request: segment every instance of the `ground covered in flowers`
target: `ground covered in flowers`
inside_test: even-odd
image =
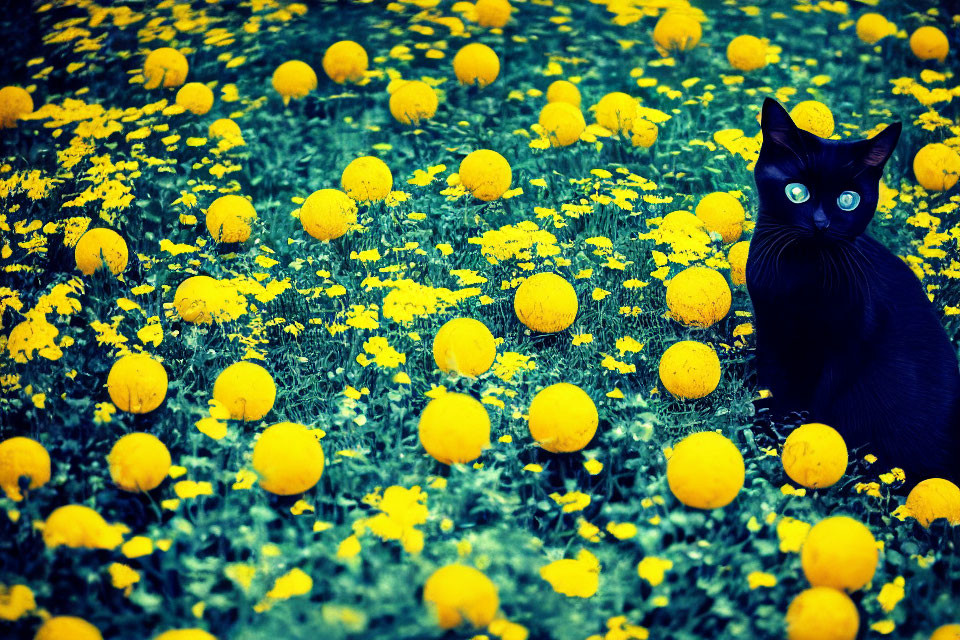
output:
[[[860,584],[838,584],[814,604],[831,620],[803,637],[927,638],[941,625],[960,622],[960,530],[942,518],[925,527],[905,509],[898,471],[872,464],[869,451],[851,451],[845,474],[829,488],[805,487],[785,473],[780,449],[794,425],[769,425],[754,415],[753,327],[742,271],[757,207],[753,181],[762,100],[771,95],[819,135],[857,139],[901,119],[905,132],[887,169],[872,233],[904,258],[922,280],[954,341],[960,342],[960,271],[956,151],[959,146],[956,17],[934,2],[703,2],[624,0],[479,2],[419,1],[293,4],[275,0],[118,3],[69,0],[6,9],[0,25],[5,50],[0,104],[0,442],[0,637],[84,638],[181,640],[279,638],[783,638],[788,606],[819,579],[800,554],[811,526],[830,516],[848,515],[874,536],[856,550],[876,567]],[[688,469],[686,492],[667,485],[667,455],[690,432],[717,430],[729,439],[707,444],[719,476]],[[440,326],[458,316],[482,321],[495,342],[474,324],[434,345]],[[661,367],[661,355],[683,342],[680,365]],[[565,386],[532,408],[534,395],[557,382]],[[565,418],[578,424],[561,438],[549,430]],[[842,550],[830,572],[852,571]]]

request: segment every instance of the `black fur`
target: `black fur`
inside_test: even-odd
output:
[[[775,100],[764,101],[761,125],[764,139],[754,173],[760,202],[758,217],[746,267],[746,283],[755,310],[757,371],[760,386],[772,390],[771,406],[775,412],[808,411],[808,420],[830,424],[844,436],[849,448],[864,446],[863,452],[877,455],[885,469],[897,466],[906,470],[908,485],[928,477],[958,478],[960,467],[960,373],[956,353],[919,281],[905,263],[864,231],[875,213],[883,167],[895,148],[901,129],[900,122],[889,126],[871,139],[851,142],[822,139],[796,127],[785,110]],[[807,186],[810,199],[798,205],[786,197],[785,186],[796,181]],[[852,212],[840,209],[836,198],[846,190],[858,192],[862,200]]]

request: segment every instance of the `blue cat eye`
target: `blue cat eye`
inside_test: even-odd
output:
[[[840,209],[846,211],[851,211],[857,207],[861,199],[859,194],[853,191],[843,191],[837,199],[837,203]]]
[[[810,195],[806,186],[800,183],[790,183],[786,185],[785,190],[786,195],[791,202],[800,203],[807,201]]]

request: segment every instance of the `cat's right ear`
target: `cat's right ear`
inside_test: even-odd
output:
[[[771,141],[795,152],[801,144],[798,129],[785,109],[774,99],[767,97],[764,101],[761,113],[761,129],[764,141]]]

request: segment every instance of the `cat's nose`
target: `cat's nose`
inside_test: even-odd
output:
[[[814,225],[817,231],[823,231],[827,229],[830,224],[830,220],[822,210],[817,210],[814,215],[813,219]]]

